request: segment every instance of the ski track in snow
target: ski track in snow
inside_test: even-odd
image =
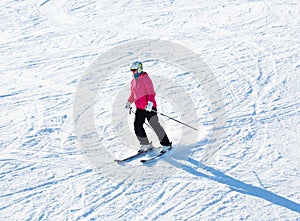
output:
[[[0,45],[1,80],[0,105],[1,111],[0,138],[0,220],[300,220],[300,141],[299,137],[300,113],[299,91],[300,57],[300,3],[294,0],[256,1],[181,1],[169,0],[147,1],[136,0],[124,1],[93,0],[73,1],[68,0],[56,1],[11,1],[5,0],[0,3],[1,8]],[[169,66],[149,60],[148,65],[149,74],[164,70],[165,76],[172,76],[190,94],[197,109],[198,123],[203,131],[189,158],[185,160],[168,157],[163,160],[177,169],[176,173],[146,184],[135,183],[130,180],[111,180],[93,169],[77,146],[77,139],[73,123],[73,101],[78,84],[86,69],[104,52],[123,43],[140,39],[162,39],[178,43],[198,53],[215,75],[223,94],[226,113],[226,124],[221,128],[211,128],[211,113],[204,92],[189,79],[189,74]],[[102,142],[115,153],[116,158],[130,155],[135,150],[122,147],[110,123],[110,112],[104,107],[110,107],[111,99],[131,80],[130,75],[125,68],[118,76],[113,76],[101,90],[106,92],[101,96],[95,112],[95,122]],[[212,129],[223,129],[225,133],[218,151],[209,165],[202,164],[201,159],[208,145],[207,137]],[[160,119],[174,143],[180,141],[176,136],[181,133],[181,126],[171,120]],[[161,112],[176,118],[180,117],[169,101],[157,94]],[[176,93],[176,87],[169,87],[170,93]],[[151,139],[156,139],[152,132]]]

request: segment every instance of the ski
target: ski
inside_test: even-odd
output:
[[[158,152],[160,153],[150,158],[146,159],[143,159],[139,161],[143,163],[148,163],[153,161],[161,157],[165,154],[169,152],[172,148],[169,149],[169,150]]]
[[[122,159],[115,159],[114,161],[118,163],[131,161],[132,160],[140,156],[145,154],[146,153],[150,151],[150,148],[149,150],[142,152],[138,152],[135,154],[126,158]]]

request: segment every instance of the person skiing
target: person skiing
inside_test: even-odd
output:
[[[152,81],[147,73],[143,71],[143,67],[142,62],[136,61],[130,66],[130,70],[133,74],[133,78],[131,82],[131,92],[126,105],[125,108],[129,109],[132,103],[135,102],[136,110],[134,124],[134,131],[140,143],[140,147],[139,152],[145,152],[152,148],[152,146],[148,139],[143,125],[146,119],[154,130],[159,139],[161,146],[162,144],[161,151],[166,151],[170,149],[172,144],[169,139],[165,131],[160,124],[158,120],[157,112],[157,104],[155,98],[156,95]]]

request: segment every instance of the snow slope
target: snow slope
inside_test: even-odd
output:
[[[299,137],[300,115],[299,89],[300,59],[300,3],[294,0],[256,1],[222,1],[170,0],[148,1],[135,0],[123,1],[63,0],[59,1],[1,0],[0,53],[1,90],[0,95],[1,118],[0,125],[0,190],[0,220],[300,220],[300,141]],[[159,118],[174,143],[175,150],[164,159],[148,166],[143,166],[136,162],[123,166],[108,163],[106,157],[89,159],[90,154],[97,157],[102,153],[97,146],[85,148],[81,146],[74,111],[80,84],[97,59],[109,51],[137,41],[146,39],[172,42],[183,46],[199,56],[211,71],[222,95],[219,99],[223,102],[221,108],[215,109],[206,87],[210,82],[209,78],[199,83],[193,78],[193,74],[180,65],[164,63],[159,57],[143,57],[146,71],[154,78],[160,111],[177,119],[189,119],[189,113],[194,113],[189,123],[200,128],[190,143],[181,141],[192,131],[173,121],[163,117]],[[98,89],[93,108],[94,120],[98,140],[110,154],[110,158],[121,158],[134,153],[138,144],[134,138],[132,124],[134,115],[128,115],[124,107],[131,78],[127,63],[120,63],[120,67],[111,67],[114,73],[106,77]],[[183,93],[189,96],[188,103],[173,98]],[[220,126],[216,125],[215,114],[225,121]],[[130,138],[115,131],[119,127],[129,134]],[[212,148],[216,148],[207,161],[203,158]],[[147,129],[153,142],[159,144],[151,130]],[[189,57],[184,57],[181,61],[189,63]],[[117,61],[124,58],[115,54]],[[222,137],[214,137],[219,131]]]

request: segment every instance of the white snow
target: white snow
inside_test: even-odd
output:
[[[127,1],[55,0],[3,0],[0,4],[1,25],[0,30],[0,111],[1,115],[0,128],[0,220],[300,220],[300,77],[300,4],[298,0],[249,1],[159,0],[149,1],[133,0]],[[135,161],[122,166],[108,162],[110,158],[100,159],[101,147],[96,145],[84,148],[79,143],[81,135],[75,130],[78,119],[73,119],[76,98],[80,84],[97,59],[108,51],[136,41],[148,39],[158,41],[167,41],[179,44],[197,54],[212,72],[223,96],[222,110],[213,109],[214,103],[205,84],[212,83],[210,78],[205,78],[206,82],[198,82],[189,71],[173,63],[167,63],[157,57],[136,58],[144,61],[145,69],[153,79],[157,94],[159,111],[198,128],[196,132],[162,116],[160,121],[174,143],[174,150],[165,158],[147,166]],[[129,115],[124,106],[129,94],[129,84],[132,78],[123,57],[116,55],[120,62],[119,67],[110,67],[111,74],[98,86],[93,109],[93,117],[98,140],[113,158],[122,158],[133,154],[137,149],[138,143],[133,133],[133,114]],[[150,138],[156,146],[160,144],[151,130],[146,128]],[[216,150],[205,162],[204,157],[215,144]],[[221,128],[214,123],[226,119]],[[215,133],[222,133],[222,137],[214,140]],[[183,62],[190,62],[188,57],[184,57]],[[188,136],[195,140],[180,139]],[[86,94],[79,94],[83,101]],[[92,137],[96,134],[85,134]]]

